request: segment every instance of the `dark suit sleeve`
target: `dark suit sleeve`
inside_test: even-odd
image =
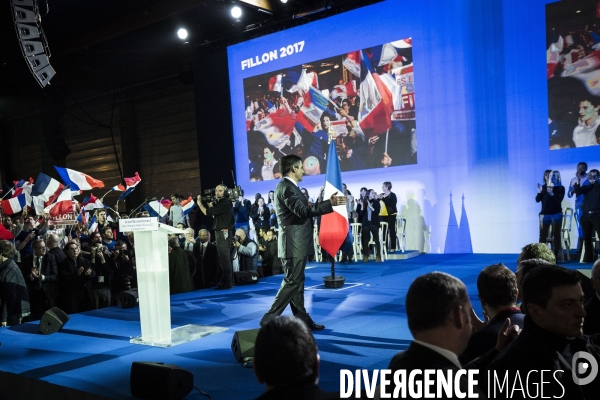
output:
[[[46,274],[44,274],[44,281],[51,282],[56,282],[58,277],[57,261],[55,257],[51,254],[47,254],[46,257],[47,267]]]
[[[283,192],[282,194],[284,203],[289,210],[297,216],[301,218],[309,218],[329,213],[333,211],[332,205],[329,200],[326,200],[310,206],[306,203],[306,199],[300,190],[290,184],[283,186]]]

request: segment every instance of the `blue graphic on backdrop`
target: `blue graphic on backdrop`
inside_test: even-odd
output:
[[[469,224],[464,203],[464,193],[462,197],[462,205],[460,227],[457,221],[452,201],[452,193],[450,193],[450,212],[446,237],[444,253],[449,254],[454,254],[473,253],[470,231]]]

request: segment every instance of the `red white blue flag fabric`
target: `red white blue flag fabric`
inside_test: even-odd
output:
[[[59,167],[55,166],[55,168],[59,174],[61,178],[65,184],[70,185],[71,190],[90,190],[94,188],[103,188],[104,184],[102,181],[95,179],[88,175],[77,171],[66,168]]]
[[[373,71],[370,58],[366,55],[364,51],[361,51],[361,73],[359,117],[359,125],[367,137],[370,137],[384,133],[391,127],[391,115],[393,111],[393,97],[389,90],[381,80],[378,74]]]
[[[70,189],[64,189],[58,197],[55,203],[45,208],[43,211],[53,217],[56,217],[67,214],[72,214],[74,211],[72,196]]]
[[[2,208],[5,215],[12,215],[17,213],[21,211],[27,204],[26,194],[22,194],[6,200],[2,200]]]
[[[328,99],[318,90],[313,87],[309,87],[307,91],[304,94],[303,99],[303,103],[297,116],[297,122],[301,124],[308,132],[313,132],[316,126],[319,122],[321,116],[327,107]]]
[[[183,200],[181,203],[182,208],[183,212],[183,215],[188,215],[191,210],[196,206],[196,204],[193,199],[192,196],[189,196],[188,199]]]
[[[319,242],[322,248],[326,250],[332,257],[335,256],[348,236],[349,228],[346,205],[333,206],[333,212],[322,216],[319,237]],[[341,173],[335,144],[335,141],[331,141],[329,147],[324,197],[324,199],[329,199],[336,191],[340,196],[344,194],[342,182]]]
[[[123,199],[132,192],[135,188],[141,181],[141,179],[138,173],[139,172],[136,172],[134,177],[128,178],[124,178],[124,180],[127,186],[123,193],[120,195],[118,199],[119,201]],[[122,187],[122,184],[118,186]]]
[[[82,202],[83,209],[87,211],[92,211],[96,209],[103,208],[107,208],[102,202],[101,200],[96,197],[95,197],[91,192],[90,197],[85,197]]]

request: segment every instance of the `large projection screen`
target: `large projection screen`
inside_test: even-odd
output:
[[[315,199],[325,179],[324,146],[329,123],[335,131],[343,181],[355,196],[363,186],[380,192],[383,181],[391,181],[399,201],[398,212],[407,219],[407,248],[433,253],[517,253],[524,244],[538,241],[540,204],[534,200],[545,169],[558,170],[567,189],[578,162],[587,161],[589,169],[600,168],[600,148],[588,138],[585,146],[570,146],[569,137],[581,122],[580,103],[588,93],[592,110],[598,88],[577,74],[595,74],[595,34],[582,49],[576,47],[582,41],[563,33],[568,29],[595,30],[597,2],[505,1],[467,2],[463,0],[412,2],[390,0],[229,47],[228,52],[237,180],[251,200],[256,192],[265,195],[276,187],[280,174],[276,161],[284,154],[300,154],[309,173],[300,184]],[[574,199],[565,197],[562,208],[573,207]],[[573,223],[572,242],[576,243],[578,232]],[[572,57],[564,65],[562,52]],[[577,70],[569,62],[587,65]],[[570,76],[561,76],[562,71],[570,71]]]

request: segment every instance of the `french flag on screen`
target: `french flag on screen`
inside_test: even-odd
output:
[[[70,185],[71,190],[90,190],[93,188],[103,188],[104,184],[102,181],[95,179],[88,175],[77,171],[66,168],[59,167],[55,166],[55,168],[59,174],[65,184]]]
[[[346,205],[333,206],[333,212],[322,216],[321,219],[321,225],[319,235],[319,242],[322,248],[326,250],[331,256],[335,256],[348,235],[348,223]],[[335,141],[331,141],[329,146],[324,199],[329,199],[336,191],[340,196],[344,194],[338,157],[335,145]]]

